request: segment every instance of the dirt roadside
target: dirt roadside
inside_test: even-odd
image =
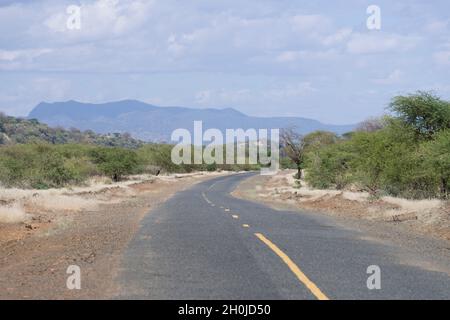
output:
[[[331,217],[336,224],[343,228],[358,232],[361,239],[374,242],[394,248],[399,262],[433,271],[444,272],[450,275],[450,209],[447,202],[432,201],[411,201],[404,199],[393,199],[388,197],[373,201],[364,194],[359,192],[346,192],[331,190],[311,190],[304,186],[296,188],[293,176],[295,172],[290,170],[284,170],[273,176],[262,176],[258,175],[245,180],[231,193],[235,197],[262,203],[275,209],[280,210],[298,211],[312,216],[317,215],[327,217]]]
[[[24,221],[16,223],[0,223],[0,299],[106,299],[112,297],[118,289],[114,280],[119,266],[123,250],[136,232],[142,218],[152,209],[164,202],[174,194],[192,185],[216,176],[219,174],[195,174],[142,179],[122,185],[72,191],[69,195],[56,194],[52,196],[36,193],[29,197],[23,206],[29,217]],[[68,276],[66,272],[69,265],[78,265],[81,270],[81,290],[68,290],[66,284]],[[85,206],[75,206],[81,202]],[[69,199],[75,199],[72,204]]]

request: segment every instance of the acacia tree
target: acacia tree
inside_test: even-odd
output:
[[[317,130],[304,136],[304,138],[303,139],[306,151],[309,152],[313,150],[319,149],[325,146],[330,145],[335,143],[339,140],[338,136],[334,133],[333,132]]]
[[[115,182],[120,181],[123,175],[130,174],[134,172],[139,163],[137,155],[134,151],[115,147],[114,148],[106,147],[98,148],[91,151],[90,155],[94,163],[97,164],[101,172],[111,177]]]
[[[305,141],[303,135],[298,133],[292,128],[289,128],[282,130],[280,137],[282,148],[286,156],[294,162],[296,166],[298,171],[297,176],[298,180],[302,178],[302,171],[304,163],[305,145]]]
[[[435,134],[441,130],[450,129],[450,103],[441,99],[432,93],[420,91],[415,94],[404,96],[398,96],[394,98],[389,105],[389,109],[396,114],[398,118],[404,123],[412,127],[416,132],[417,138],[423,138],[430,141]]]

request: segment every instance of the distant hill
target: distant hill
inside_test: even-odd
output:
[[[137,148],[144,144],[143,142],[133,138],[128,134],[115,133],[109,134],[98,134],[89,130],[85,131],[81,131],[77,129],[73,129],[67,130],[60,127],[52,128],[34,119],[23,119],[4,115],[0,113],[0,145],[5,145],[38,142],[45,142],[53,144],[76,143],[84,143],[105,146],[113,146],[131,148]]]
[[[254,117],[246,115],[232,108],[224,109],[197,109],[181,107],[160,107],[133,100],[122,101],[99,104],[82,103],[75,101],[48,103],[43,102],[36,106],[30,113],[28,118],[38,120],[52,126],[61,126],[65,128],[75,127],[84,130],[92,130],[98,133],[119,132],[128,132],[134,137],[147,141],[159,142],[164,141],[169,142],[171,134],[176,128],[185,128],[192,132],[194,120],[202,120],[204,129],[216,128],[225,133],[225,129],[272,128],[285,128],[295,126],[299,132],[304,134],[317,130],[326,130],[341,134],[353,130],[355,125],[328,125],[315,120],[297,117]]]

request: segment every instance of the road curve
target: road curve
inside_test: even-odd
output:
[[[241,180],[252,174],[239,174],[209,180],[177,194],[145,217],[137,234],[126,250],[118,279],[121,289],[117,298],[126,299],[294,299],[450,299],[450,277],[446,274],[400,264],[395,257],[393,248],[374,242],[362,239],[358,232],[344,229],[336,224],[333,219],[307,213],[274,210],[261,204],[235,198],[229,194]],[[381,289],[369,290],[367,286],[367,268],[373,265],[379,266],[381,271]]]

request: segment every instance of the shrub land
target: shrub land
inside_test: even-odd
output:
[[[328,132],[316,132],[304,137],[304,161],[302,165],[306,173],[305,179],[312,187],[321,189],[332,188],[342,189],[352,187],[370,192],[373,196],[388,195],[415,199],[436,197],[448,199],[450,187],[450,103],[428,92],[419,92],[408,96],[400,96],[393,98],[389,106],[390,114],[378,119],[370,119],[362,123],[356,131],[338,137]]]
[[[285,130],[281,137],[281,166],[285,168],[298,168],[297,177],[305,172],[305,179],[311,187],[322,189],[333,188],[339,189],[354,188],[370,192],[374,197],[385,195],[417,199],[424,198],[449,198],[450,188],[450,103],[428,92],[418,92],[411,95],[394,97],[389,106],[389,114],[384,117],[365,121],[353,132],[338,136],[330,132],[317,131],[305,136],[298,135],[292,130]],[[194,170],[212,171],[219,170],[259,170],[259,165],[175,164],[171,161],[172,144],[147,144],[132,138],[126,134],[99,135],[89,131],[83,132],[76,130],[53,129],[34,120],[19,119],[0,115],[0,183],[7,187],[34,188],[56,188],[74,184],[82,184],[90,177],[98,175],[108,176],[115,181],[120,181],[125,175],[145,173],[153,174],[190,172]]]

